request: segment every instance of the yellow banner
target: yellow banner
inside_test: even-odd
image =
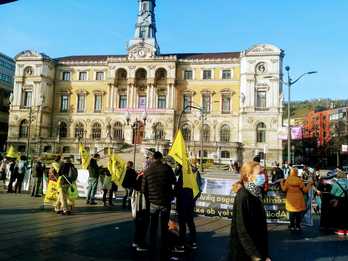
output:
[[[194,198],[199,194],[199,187],[197,183],[196,174],[193,174],[192,169],[189,158],[187,153],[184,139],[181,130],[179,130],[176,135],[173,145],[168,154],[170,156],[178,163],[182,165],[183,179],[183,187],[192,189]]]

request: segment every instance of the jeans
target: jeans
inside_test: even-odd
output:
[[[168,225],[170,214],[170,206],[167,207],[154,205],[155,204],[150,204],[150,235],[151,255],[155,261],[163,261],[168,259]]]
[[[88,202],[93,202],[95,201],[95,197],[97,190],[98,182],[98,178],[90,177],[89,176],[88,182],[87,199]]]
[[[33,184],[31,196],[34,197],[32,196],[37,196],[41,195],[42,190],[41,189],[43,177],[33,177]]]
[[[303,214],[303,212],[289,212],[290,220],[290,227],[293,227],[300,228],[301,223]]]

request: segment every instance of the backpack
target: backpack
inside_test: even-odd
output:
[[[77,180],[78,176],[78,172],[76,168],[72,165],[71,165],[69,169],[68,175],[67,179],[68,178],[70,182],[75,182]]]

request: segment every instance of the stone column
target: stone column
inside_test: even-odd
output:
[[[151,95],[150,96],[151,92],[151,84],[149,84],[147,85],[146,94],[146,108],[151,108],[150,104],[151,100],[150,101]]]
[[[114,97],[114,109],[120,108],[119,107],[119,90],[117,86],[114,86],[115,90]]]
[[[115,111],[114,110],[114,97],[115,87],[112,83],[111,87],[111,91],[109,99],[110,98],[111,100],[111,104],[110,109],[111,107],[111,112]]]
[[[157,87],[156,89],[154,85],[153,88],[152,87],[153,91],[152,100],[153,98],[152,104],[152,108],[157,108],[156,104],[157,100],[157,95],[158,97],[157,92]]]
[[[172,107],[172,95],[171,84],[168,84],[167,87],[166,102],[166,108],[169,109]]]
[[[112,106],[111,103],[111,84],[108,84],[108,93],[107,91],[108,98],[108,102],[107,107],[108,105],[108,111],[111,111]]]
[[[128,84],[127,87],[127,108],[132,108],[132,85],[134,84]]]

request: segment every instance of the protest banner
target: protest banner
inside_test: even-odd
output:
[[[200,197],[197,201],[195,210],[196,214],[212,217],[233,218],[232,215],[233,205],[236,194],[233,190],[233,185],[239,180],[235,179],[225,179],[203,178],[202,193]],[[286,194],[279,190],[279,186],[276,185],[272,186],[263,200],[268,223],[276,223],[280,224],[285,223],[289,223],[289,215],[285,207]],[[312,212],[312,192],[308,193],[307,210],[304,216],[303,224],[310,226],[313,225]]]

